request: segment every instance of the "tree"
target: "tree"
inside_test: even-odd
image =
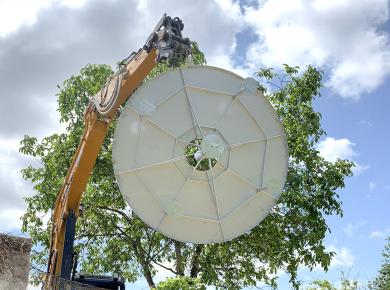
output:
[[[382,253],[382,259],[383,259],[381,267],[377,276],[370,284],[370,289],[377,290],[381,290],[390,289],[390,235],[387,239],[387,243]]]
[[[197,278],[196,279],[186,276],[180,276],[173,278],[169,278],[165,281],[159,283],[156,288],[158,290],[170,290],[174,289],[187,290],[206,290],[206,286]]]
[[[366,289],[365,285],[360,285],[362,287],[359,287],[358,281],[354,279],[350,279],[344,272],[341,272],[340,286],[338,289],[337,287],[333,285],[333,283],[326,279],[317,279],[312,282],[306,289],[307,290],[351,290]]]
[[[341,284],[340,288],[336,288],[331,282],[325,279],[319,280],[314,280],[306,290],[351,290],[364,289],[362,288],[358,288],[358,281],[354,280],[351,280],[343,278],[340,280]]]
[[[219,288],[237,289],[258,284],[260,281],[276,287],[276,272],[282,268],[289,274],[292,285],[298,289],[297,269],[301,264],[313,269],[317,264],[326,270],[334,253],[325,251],[324,240],[326,232],[330,231],[324,216],[334,214],[342,216],[341,202],[336,190],[343,187],[345,177],[350,176],[353,163],[347,160],[338,160],[334,163],[323,160],[315,146],[325,133],[320,124],[321,115],[313,109],[312,101],[320,94],[322,75],[315,67],[308,66],[302,74],[298,74],[298,68],[286,66],[281,76],[268,69],[263,69],[258,72],[259,77],[270,83],[279,79],[278,90],[267,93],[265,87],[260,86],[278,113],[286,131],[290,156],[287,182],[280,199],[267,218],[248,233],[230,242],[206,245],[199,245],[174,241],[149,228],[128,208],[116,184],[111,163],[111,146],[115,121],[109,130],[82,199],[84,210],[77,222],[75,250],[80,253],[81,268],[84,272],[101,273],[118,273],[130,282],[143,275],[151,289],[156,286],[153,278],[159,265],[180,278],[174,284],[195,280],[204,285],[214,285]],[[66,132],[45,137],[39,143],[36,137],[25,136],[21,143],[21,153],[40,159],[41,167],[27,167],[22,172],[24,178],[34,183],[34,195],[26,198],[27,212],[23,217],[23,231],[28,233],[37,246],[32,257],[34,264],[46,265],[50,234],[50,222],[43,224],[41,217],[48,214],[53,206],[57,193],[61,186],[83,130],[83,112],[91,96],[97,92],[112,72],[111,68],[105,65],[87,65],[78,75],[72,76],[59,87],[58,107],[61,117],[60,121],[67,124]],[[168,69],[172,64],[159,64],[149,76],[152,77]],[[195,44],[194,63],[205,64],[204,57]]]
[[[315,280],[311,283],[309,287],[306,288],[306,290],[337,290],[337,288],[329,281],[325,279],[321,279],[323,280]]]

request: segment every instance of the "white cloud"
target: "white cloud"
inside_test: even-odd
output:
[[[373,191],[376,187],[378,185],[374,182],[369,182],[369,191]]]
[[[72,8],[79,8],[83,6],[88,0],[54,0],[54,2],[57,2],[64,6],[66,6]]]
[[[352,254],[351,250],[345,247],[337,248],[335,245],[331,245],[327,247],[327,250],[330,251],[335,252],[335,255],[332,259],[330,264],[330,268],[343,267],[352,267],[356,259],[356,257]]]
[[[337,268],[339,268],[348,267],[348,268],[353,266],[356,259],[356,258],[352,253],[350,249],[346,247],[338,247],[334,244],[329,244],[331,245],[326,246],[326,251],[335,253],[331,260],[329,267],[330,270]],[[303,272],[308,271],[312,272],[313,271],[319,272],[323,272],[323,268],[319,265],[318,265],[312,270],[311,270],[306,266],[301,265],[299,269]]]
[[[355,166],[352,170],[355,175],[358,175],[362,173],[370,168],[370,165],[363,165],[355,161]]]
[[[25,204],[23,199],[31,190],[31,185],[23,181],[21,177],[20,170],[29,164],[33,163],[33,164],[38,165],[35,160],[21,156],[18,151],[19,145],[19,140],[15,139],[4,139],[0,137],[0,231],[9,231],[17,229],[20,229],[21,224],[20,217],[25,211]]]
[[[367,221],[361,221],[357,223],[348,223],[346,227],[343,228],[343,230],[348,236],[353,237],[356,231],[363,227],[363,226],[367,224]]]
[[[334,162],[338,159],[347,159],[355,162],[355,166],[353,169],[354,174],[359,174],[368,169],[370,165],[362,165],[355,161],[357,154],[354,148],[357,145],[346,138],[337,139],[333,137],[328,137],[324,140],[318,144],[318,149],[322,157],[327,161]]]
[[[359,124],[363,126],[371,127],[373,126],[372,122],[368,121],[370,120],[363,119],[359,121]]]
[[[27,1],[21,0],[0,0],[0,37],[5,37],[19,29],[22,26],[30,26],[36,23],[38,19],[38,13],[43,9],[47,8],[56,3],[62,5],[69,7],[78,8],[84,4],[86,0],[31,0]]]
[[[328,137],[319,143],[318,148],[321,154],[327,161],[334,162],[338,159],[352,159],[356,156],[356,152],[354,150],[355,143],[351,142],[350,140],[346,138],[336,139],[332,137]]]
[[[379,27],[389,19],[389,0],[364,0],[358,1],[348,0],[340,1],[318,0],[314,1],[294,0],[274,0],[266,1],[257,8],[247,8],[245,16],[246,23],[252,27],[261,40],[252,44],[247,54],[248,65],[257,67],[261,64],[266,66],[279,67],[284,63],[303,66],[307,64],[313,64],[327,70],[330,76],[327,85],[335,92],[345,98],[358,99],[362,94],[371,92],[383,83],[385,78],[390,74],[390,57],[389,38],[387,34],[379,31]]]
[[[147,32],[151,31],[157,19],[165,12],[173,16],[179,15],[186,23],[186,35],[199,42],[210,64],[225,67],[246,76],[254,71],[260,66],[280,67],[283,63],[298,65],[314,64],[325,69],[330,77],[327,84],[335,92],[346,98],[358,99],[360,95],[372,91],[382,84],[390,72],[390,59],[389,36],[378,28],[389,19],[389,0],[362,0],[358,2],[351,0],[335,1],[317,0],[309,2],[302,0],[281,0],[265,1],[256,7],[246,7],[243,15],[238,1],[226,0],[202,1],[185,4],[181,1],[159,2],[148,0],[138,0],[132,5],[137,8],[132,12],[136,17],[132,32],[132,39],[144,39]],[[82,8],[90,6],[91,0],[32,0],[27,2],[19,0],[1,0],[0,5],[0,38],[16,32],[20,27],[33,25],[38,22],[44,13],[49,13],[54,7]],[[246,64],[242,67],[234,66],[233,55],[236,44],[235,34],[247,28],[253,29],[260,40],[252,44],[247,52]]]
[[[2,0],[0,3],[0,37],[3,37],[17,30],[20,26],[25,25],[31,25],[37,21],[37,14],[39,10],[50,5],[50,0],[32,0],[28,1],[18,0]]]
[[[0,95],[8,98],[2,98],[0,136],[0,210],[6,209],[17,213],[26,209],[22,198],[32,191],[31,186],[21,179],[20,169],[35,161],[18,154],[19,141],[25,133],[41,137],[58,129],[56,106],[56,85],[78,71],[87,63],[113,63],[142,46],[145,41],[164,12],[173,17],[179,16],[185,24],[183,34],[198,42],[210,64],[235,69],[230,56],[234,50],[236,33],[243,29],[243,19],[238,3],[228,0],[219,0],[188,3],[178,0],[165,3],[148,0],[140,1],[109,1],[39,0],[24,1],[18,0],[0,0]],[[3,219],[0,228],[20,227],[19,216],[15,214]],[[9,122],[16,114],[19,116],[17,122]]]
[[[180,0],[175,0],[167,2],[147,0],[138,1],[137,12],[137,18],[141,19],[140,25],[144,26],[142,30],[143,37],[152,31],[156,21],[161,17],[164,12],[173,17],[178,16],[185,22],[184,34],[199,43],[200,47],[205,53],[208,64],[222,67],[227,69],[233,68],[231,56],[234,50],[235,45],[235,35],[243,29],[244,25],[244,21],[240,9],[239,4],[230,0],[199,1],[189,2],[184,2]]]
[[[386,238],[390,236],[390,228],[386,228],[388,229],[381,230],[377,230],[370,233],[369,237],[370,239],[377,238]]]
[[[14,230],[20,230],[21,228],[22,223],[20,219],[23,214],[25,213],[25,209],[15,208],[6,208],[0,210],[0,232],[10,232]]]

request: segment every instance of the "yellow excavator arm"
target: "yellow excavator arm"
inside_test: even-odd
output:
[[[142,82],[159,61],[186,56],[190,53],[190,42],[188,38],[182,38],[181,32],[183,25],[180,19],[164,15],[142,49],[132,55],[122,64],[117,72],[109,78],[104,86],[91,100],[84,114],[85,129],[69,169],[63,185],[57,196],[52,217],[52,228],[51,245],[48,266],[48,277],[55,276],[70,280],[72,266],[73,244],[75,235],[75,224],[79,213],[80,201],[95,163],[110,124],[117,114],[118,110]],[[48,280],[46,285],[51,285]]]

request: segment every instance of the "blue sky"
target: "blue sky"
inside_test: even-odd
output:
[[[328,248],[337,252],[328,274],[316,269],[312,272],[302,269],[299,277],[306,282],[317,277],[338,281],[341,271],[350,272],[351,277],[364,281],[373,277],[379,268],[385,237],[390,235],[390,178],[389,129],[390,87],[389,0],[331,1],[318,0],[308,1],[301,0],[237,1],[222,0],[185,2],[181,1],[93,1],[52,0],[18,1],[0,0],[0,97],[3,105],[0,110],[0,231],[17,233],[21,222],[17,219],[25,210],[22,198],[32,193],[30,185],[21,180],[19,170],[27,164],[36,162],[17,154],[18,141],[26,134],[42,137],[61,129],[56,111],[55,94],[57,85],[88,63],[114,63],[142,45],[163,12],[182,18],[185,24],[184,34],[197,41],[205,53],[209,64],[232,70],[243,76],[251,75],[260,66],[280,67],[284,63],[303,66],[310,63],[319,67],[325,72],[325,86],[322,91],[322,97],[315,102],[315,107],[322,115],[322,124],[327,133],[319,147],[324,157],[333,160],[337,157],[353,159],[358,165],[354,177],[347,179],[346,188],[339,191],[343,202],[344,218],[331,217],[327,219],[332,230],[326,241]],[[281,273],[280,289],[289,289],[287,276]],[[130,289],[138,289],[147,285],[141,280]],[[166,273],[160,270],[158,276],[162,280]]]

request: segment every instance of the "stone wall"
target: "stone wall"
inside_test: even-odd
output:
[[[32,243],[30,239],[12,236],[0,233],[0,290],[26,290],[28,283],[28,279],[30,264],[29,256],[31,251]]]

